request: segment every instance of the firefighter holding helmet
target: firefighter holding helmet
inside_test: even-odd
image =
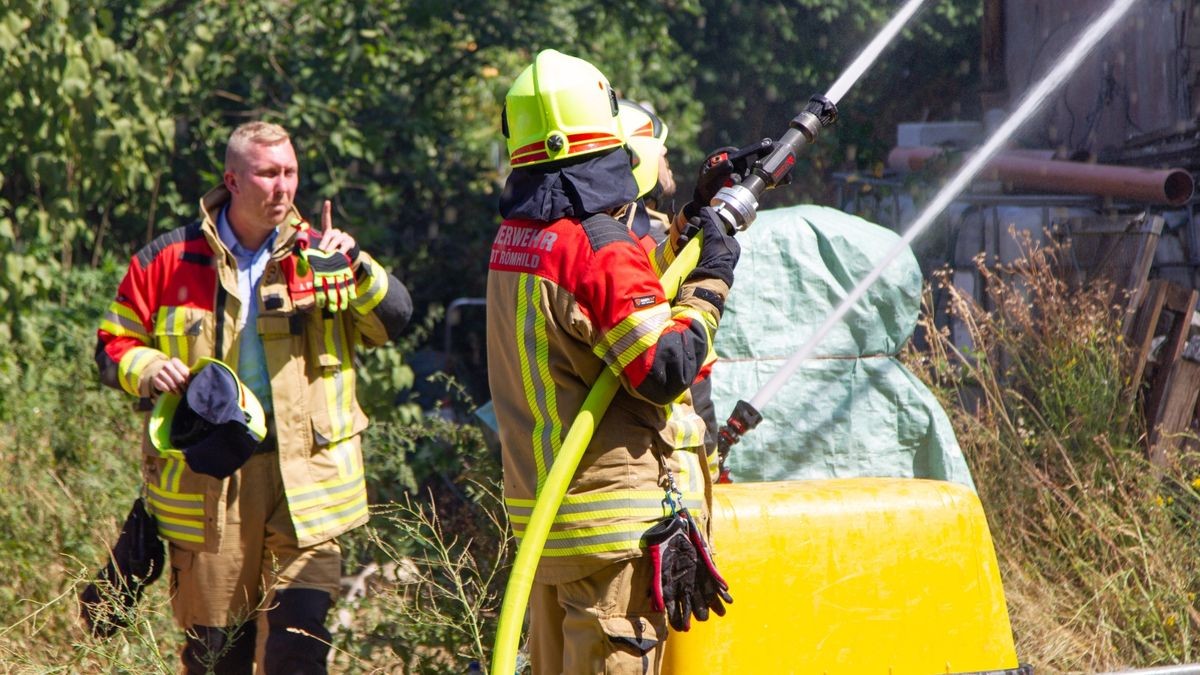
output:
[[[346,232],[333,227],[330,201],[324,201],[320,230],[308,224],[294,204],[299,177],[298,160],[288,132],[277,125],[254,120],[234,129],[227,145],[224,180],[201,198],[197,220],[155,238],[135,255],[99,328],[96,361],[103,383],[145,400],[158,399],[141,446],[146,502],[169,549],[172,610],[187,638],[180,655],[183,673],[325,673],[331,636],[324,622],[340,588],[341,552],[335,537],[368,521],[367,494],[360,437],[368,422],[356,397],[355,353],[361,348],[385,344],[400,335],[413,309],[408,290]]]
[[[502,221],[491,248],[487,293],[489,380],[501,438],[506,506],[516,535],[521,537],[541,487],[573,419],[603,369],[618,373],[622,385],[595,431],[564,496],[534,577],[530,600],[530,655],[535,673],[658,672],[669,627],[686,631],[691,615],[706,619],[709,607],[720,613],[730,597],[699,537],[707,530],[714,467],[704,454],[704,423],[685,401],[688,387],[703,375],[740,249],[709,207],[699,208],[693,224],[703,235],[699,264],[686,278],[673,304],[668,302],[650,259],[621,219],[639,195],[621,125],[617,98],[605,76],[589,62],[546,49],[520,74],[506,96],[502,125],[513,167],[500,201]],[[691,541],[674,535],[675,507],[689,516]],[[691,550],[692,574],[678,573],[683,566],[679,552]]]

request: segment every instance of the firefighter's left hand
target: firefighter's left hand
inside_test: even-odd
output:
[[[726,232],[725,225],[711,206],[701,208],[697,216],[688,221],[688,229],[694,232],[698,231],[703,235],[698,263],[685,281],[704,278],[713,278],[722,280],[729,287],[733,285],[734,269],[740,257],[740,246],[734,237]],[[680,236],[681,246],[686,243],[685,237]]]
[[[357,269],[359,262],[360,250],[353,236],[347,232],[334,228],[332,224],[332,205],[330,200],[325,200],[323,204],[321,223],[322,234],[319,249],[326,252],[333,251],[345,254],[353,269]]]
[[[729,158],[730,154],[736,152],[738,148],[731,146],[726,146],[710,152],[706,157],[699,170],[694,188],[692,201],[685,205],[683,210],[685,215],[688,219],[695,217],[703,207],[710,206],[715,195],[721,188],[733,184],[736,178],[734,164]]]

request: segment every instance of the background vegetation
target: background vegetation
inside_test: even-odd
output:
[[[974,348],[963,353],[925,314],[924,327],[930,349],[908,353],[908,363],[940,395],[971,466],[995,541],[1020,659],[1035,665],[1035,672],[1111,672],[1134,666],[1169,665],[1197,662],[1199,615],[1197,611],[1200,496],[1195,455],[1187,452],[1172,452],[1170,466],[1152,466],[1145,455],[1137,384],[1130,381],[1132,351],[1124,340],[1120,317],[1125,299],[1108,284],[1071,287],[1054,272],[1069,255],[1062,246],[1036,247],[1025,237],[1025,256],[1012,265],[990,268],[979,262],[991,312],[941,278],[938,285],[949,297],[950,313],[967,327]]]
[[[130,629],[109,642],[88,638],[75,620],[75,594],[102,559],[138,489],[136,447],[141,421],[119,393],[100,389],[93,371],[94,328],[131,254],[156,235],[192,219],[197,198],[218,181],[224,141],[234,124],[256,117],[281,122],[293,132],[302,156],[301,208],[311,213],[322,198],[335,199],[337,220],[408,283],[418,302],[418,326],[406,344],[364,355],[365,395],[376,423],[367,441],[373,524],[346,538],[348,581],[335,620],[338,669],[343,672],[462,672],[485,656],[507,555],[496,499],[497,460],[476,427],[456,421],[476,403],[452,386],[442,414],[424,414],[401,393],[418,383],[406,359],[441,342],[440,308],[456,297],[481,295],[496,198],[506,169],[497,120],[504,91],[537,49],[553,47],[594,60],[627,97],[652,102],[671,127],[672,160],[687,198],[693,168],[709,148],[777,136],[809,97],[824,90],[898,4],[853,0],[733,3],[711,0],[467,2],[463,0],[264,0],[253,4],[175,0],[9,0],[0,12],[0,262],[0,485],[0,670],[19,672],[173,672],[180,636],[171,623],[163,582],[151,588]],[[1131,419],[1136,392],[1120,375],[1125,354],[1099,290],[1058,288],[1036,252],[1026,268],[995,271],[996,317],[957,297],[956,311],[976,327],[978,353],[956,354],[931,326],[931,351],[911,357],[950,409],[991,519],[1022,659],[1049,673],[1196,660],[1194,485],[1182,466],[1160,480],[1141,459],[1138,429],[1112,421]],[[944,0],[929,7],[911,30],[842,103],[841,124],[803,156],[792,187],[772,193],[765,206],[826,199],[830,171],[875,171],[891,144],[896,121],[975,115],[979,2]],[[1038,313],[1021,312],[1030,289],[1054,307]]]

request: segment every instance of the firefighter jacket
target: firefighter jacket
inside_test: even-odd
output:
[[[320,236],[296,212],[279,230],[257,293],[258,315],[256,329],[262,338],[274,405],[272,434],[277,445],[282,480],[299,547],[320,543],[367,521],[367,499],[359,435],[369,423],[355,396],[354,350],[361,345],[374,346],[395,338],[411,316],[411,300],[405,287],[364,252],[356,269],[357,297],[348,310],[332,313],[312,307],[311,286],[306,296],[295,281],[294,245],[299,237],[309,236],[315,247]],[[216,217],[230,197],[223,186],[201,198],[201,219],[158,237],[135,255],[98,330],[97,363],[104,383],[143,398],[152,396],[150,380],[172,356],[191,366],[201,357],[214,357],[236,365],[240,333],[237,326],[241,303],[237,293],[237,263],[216,234]],[[158,520],[160,536],[187,550],[218,552],[225,524],[226,481],[191,471],[182,459],[160,457],[143,433],[143,468],[149,507]]]
[[[500,227],[491,250],[487,291],[489,380],[502,443],[505,501],[515,534],[522,536],[540,488],[580,407],[603,368],[616,370],[622,384],[587,447],[552,526],[536,577],[543,583],[560,583],[589,574],[605,564],[641,555],[643,532],[664,516],[664,488],[668,468],[693,515],[706,523],[715,468],[703,454],[704,424],[687,403],[687,387],[704,373],[719,315],[718,307],[728,289],[723,283],[705,279],[708,288],[698,294],[697,284],[684,284],[674,306],[668,304],[655,270],[671,261],[670,249],[649,256],[623,223],[603,214],[582,221],[568,216],[549,222],[509,217]]]

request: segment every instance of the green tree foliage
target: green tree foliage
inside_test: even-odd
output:
[[[174,127],[167,93],[159,84],[163,72],[114,40],[108,15],[96,4],[57,2],[14,2],[0,18],[0,94],[6,113],[0,120],[0,255],[4,261],[0,280],[0,303],[4,308],[3,333],[15,328],[21,338],[23,317],[62,288],[58,272],[78,263],[97,265],[99,253],[115,222],[143,222],[155,209],[155,196],[170,152]]]
[[[728,145],[743,146],[765,137],[778,138],[813,95],[824,93],[903,3],[866,0],[813,0],[736,3],[702,0],[700,12],[678,17],[671,30],[697,67],[688,71],[689,85],[703,104],[703,123],[698,137],[702,149]],[[897,122],[958,117],[964,101],[969,113],[978,74],[979,28],[983,3],[961,0],[927,3],[873,65],[839,103],[839,123],[798,159],[792,187],[774,192],[763,204],[769,206],[823,200],[830,170],[874,169],[894,142]],[[689,155],[689,167],[699,158]]]
[[[740,3],[733,5],[706,0],[499,2],[404,0],[269,0],[253,3],[205,3],[182,0],[130,0],[119,2],[10,2],[0,13],[0,91],[9,114],[0,123],[0,291],[6,330],[38,303],[63,296],[55,287],[56,271],[80,264],[95,266],[109,253],[122,263],[146,240],[193,217],[195,200],[220,179],[223,144],[234,124],[257,117],[281,122],[294,133],[303,161],[300,206],[311,215],[322,198],[335,198],[337,223],[353,231],[410,283],[421,307],[481,292],[488,243],[507,162],[497,123],[504,91],[537,50],[552,47],[596,61],[625,96],[653,103],[669,124],[676,169],[685,188],[704,149],[779,135],[810,95],[825,88],[896,8],[863,0]],[[816,197],[826,170],[880,158],[897,119],[955,113],[952,104],[974,74],[978,4],[954,0],[935,4],[916,19],[914,28],[843,102],[842,125],[804,157],[795,188],[777,191],[788,201]]]

